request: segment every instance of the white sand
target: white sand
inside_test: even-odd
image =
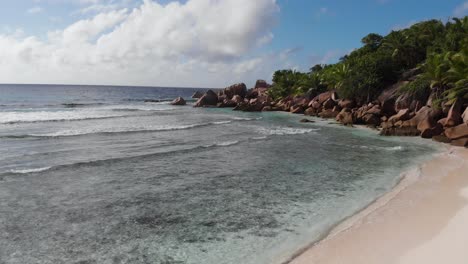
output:
[[[328,237],[305,251],[293,260],[291,264],[320,264],[324,263],[363,264],[391,264],[395,263],[404,264],[430,264],[435,263],[468,264],[468,150],[461,148],[451,148],[448,153],[439,156],[421,166],[421,170],[410,173],[395,189],[361,212],[337,227]]]

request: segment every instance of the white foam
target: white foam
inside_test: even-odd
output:
[[[259,127],[258,132],[265,135],[290,135],[305,134],[320,130],[320,129],[307,128],[303,128],[283,127],[274,127],[269,129],[267,128],[260,128]]]
[[[239,143],[239,141],[225,141],[227,142],[222,142],[214,144],[217,146],[230,146],[235,145]]]
[[[87,110],[81,109],[79,110],[57,111],[41,111],[19,112],[2,112],[2,115],[0,115],[0,123],[3,124],[11,123],[30,122],[58,121],[76,120],[91,119],[95,119],[115,117],[119,117],[126,116],[116,112],[114,113],[106,111]]]
[[[51,169],[51,167],[44,167],[40,168],[26,169],[24,169],[10,170],[11,173],[20,174],[25,174],[39,172],[45,171]]]

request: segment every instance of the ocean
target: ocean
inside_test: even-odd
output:
[[[256,113],[235,112],[230,109],[192,108],[192,101],[186,106],[171,106],[168,101],[178,96],[188,99],[194,91],[204,89],[94,86],[0,85],[0,263],[100,263],[213,264],[233,263],[250,264],[280,263],[299,249],[324,236],[335,225],[363,208],[397,184],[402,173],[438,151],[439,145],[419,138],[381,137],[371,130],[343,127],[330,120],[315,119],[316,123],[299,123],[304,116],[280,112]]]

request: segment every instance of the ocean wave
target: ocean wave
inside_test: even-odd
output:
[[[207,148],[214,146],[218,146],[223,147],[232,146],[240,143],[240,141],[226,141],[224,142],[218,142],[214,144],[206,146],[204,147],[209,147]]]
[[[59,105],[66,107],[64,108],[78,108],[83,107],[98,106],[105,105],[105,103],[63,103]],[[48,105],[51,106],[56,106],[54,105]]]
[[[34,173],[46,171],[52,168],[53,167],[43,167],[39,168],[23,169],[10,170],[9,172],[13,174],[23,174]]]
[[[49,122],[74,121],[86,120],[93,119],[105,119],[110,118],[125,117],[126,115],[119,114],[106,112],[105,113],[96,111],[60,111],[56,112],[46,111],[38,111],[34,112],[5,112],[1,113],[0,118],[0,124],[9,124],[26,123]]]
[[[207,145],[203,145],[195,146],[190,148],[186,148],[162,152],[158,152],[146,154],[114,158],[103,159],[97,160],[83,161],[72,163],[38,168],[26,169],[16,169],[10,170],[6,172],[0,173],[0,176],[4,176],[13,174],[19,175],[37,173],[64,168],[74,168],[82,166],[88,166],[104,164],[127,160],[138,159],[153,157],[164,156],[171,155],[179,153],[184,153],[198,151],[216,148],[225,147],[229,147],[240,143],[240,141],[227,141],[225,142],[217,142],[213,144]]]
[[[257,131],[262,134],[267,135],[290,135],[305,134],[318,131],[321,129],[307,128],[287,127],[274,127],[269,129],[267,128],[259,128]]]
[[[382,147],[384,146],[368,146],[360,145],[357,147],[364,149],[378,150],[393,151],[402,151],[406,149],[402,146]]]
[[[180,130],[184,130],[215,125],[220,125],[229,124],[235,121],[242,121],[240,120],[225,120],[221,121],[216,121],[204,123],[189,124],[183,125],[176,125],[170,126],[170,125],[155,127],[150,126],[148,127],[135,127],[113,128],[86,128],[78,130],[64,130],[52,133],[36,134],[12,135],[8,135],[0,136],[0,138],[9,138],[13,139],[30,138],[50,138],[63,137],[80,136],[96,134],[121,134],[153,132],[175,131]]]

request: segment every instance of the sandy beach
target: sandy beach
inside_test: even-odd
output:
[[[390,264],[396,263],[400,264],[437,263],[463,264],[468,263],[468,252],[466,248],[468,244],[468,191],[468,149],[460,148],[449,148],[446,152],[423,164],[417,169],[406,173],[403,180],[389,193],[379,199],[367,208],[344,222],[332,231],[328,237],[312,246],[301,252],[288,263],[295,264],[323,264],[327,263],[360,264]]]

